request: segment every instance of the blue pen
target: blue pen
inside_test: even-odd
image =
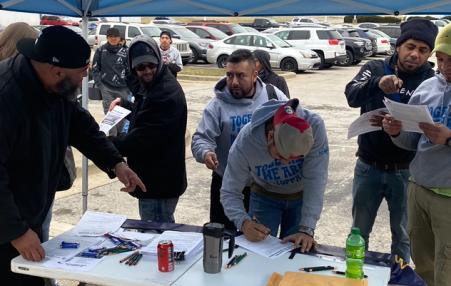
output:
[[[80,254],[81,257],[94,258],[100,258],[100,257],[99,253],[95,252],[87,251],[85,251],[81,253]]]
[[[70,242],[62,241],[60,245],[61,248],[66,249],[74,249],[78,248],[80,244],[77,242]]]

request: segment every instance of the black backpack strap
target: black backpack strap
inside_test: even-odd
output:
[[[278,100],[278,99],[274,86],[271,84],[266,84],[266,89],[268,97],[268,100],[272,100],[273,99]]]

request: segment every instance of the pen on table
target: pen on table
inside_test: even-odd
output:
[[[345,272],[341,271],[332,271],[334,274],[341,275],[345,276],[346,275]],[[366,275],[364,275],[364,278],[368,278],[368,276]]]
[[[239,255],[235,255],[234,257],[230,259],[228,263],[226,264],[225,268],[230,268],[233,264],[234,263],[238,256]]]
[[[317,266],[313,267],[308,267],[300,268],[299,270],[307,272],[313,272],[329,270],[335,270],[335,267],[331,266]]]
[[[136,251],[126,257],[120,260],[119,262],[122,263],[133,257],[138,254],[140,253],[137,251]]]
[[[247,252],[245,252],[241,255],[239,255],[231,266],[237,265],[237,264],[241,262],[244,258],[245,257],[247,256]]]
[[[125,264],[130,266],[134,265],[135,261],[138,260],[138,259],[140,255],[140,253],[138,253],[132,257],[131,258],[127,260]]]
[[[140,252],[136,257],[129,265],[129,266],[133,266],[137,265],[139,261],[140,261],[143,256],[142,252],[141,254]]]

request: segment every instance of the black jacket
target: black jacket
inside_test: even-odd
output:
[[[396,54],[384,60],[375,60],[367,62],[361,69],[351,82],[347,84],[345,94],[350,107],[360,107],[361,114],[373,110],[380,108],[385,107],[383,101],[384,96],[402,103],[407,103],[415,90],[423,81],[433,76],[434,72],[431,65],[427,63],[421,67],[414,73],[405,73],[399,70],[398,76],[403,80],[403,85],[399,94],[391,95],[385,95],[378,85],[381,77],[385,75],[394,74],[394,66],[397,61],[397,54]],[[359,136],[358,141],[359,148],[356,155],[367,161],[383,163],[408,163],[414,158],[414,152],[409,151],[400,148],[393,144],[388,134],[383,131],[377,131],[368,133]]]
[[[185,133],[187,121],[187,107],[184,93],[180,85],[172,74],[167,66],[160,62],[157,74],[151,86],[143,89],[133,73],[128,78],[129,87],[135,97],[130,118],[129,132],[125,135],[112,138],[114,144],[127,159],[129,165],[141,178],[147,189],[146,193],[138,190],[130,194],[139,198],[175,198],[183,194],[187,186],[185,160]],[[156,54],[160,55],[158,48],[148,43],[153,49],[157,49]],[[141,38],[135,38],[130,47],[135,43]]]
[[[288,87],[286,82],[284,78],[278,75],[274,72],[271,72],[266,78],[265,80],[261,79],[267,84],[271,84],[275,86],[280,90],[289,98],[290,98],[290,95]]]
[[[126,77],[129,73],[128,58],[128,47],[119,45],[120,46],[111,46],[108,42],[97,49],[94,56],[93,61],[93,77],[96,84],[105,84],[110,87],[115,87],[124,88],[127,86],[126,81]]]
[[[6,243],[17,238],[23,234],[30,228],[39,231],[53,200],[59,180],[67,146],[71,145],[78,149],[112,177],[111,169],[119,162],[123,160],[119,153],[99,130],[97,124],[90,114],[76,103],[55,95],[50,95],[44,89],[28,59],[19,54],[0,63],[0,230],[0,244]]]

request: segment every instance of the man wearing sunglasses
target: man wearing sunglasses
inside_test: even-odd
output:
[[[287,102],[274,100],[266,102],[253,113],[251,122],[243,127],[231,147],[221,189],[221,200],[226,214],[244,234],[249,241],[261,241],[269,234],[276,236],[280,227],[280,237],[301,246],[301,251],[309,251],[314,244],[314,230],[321,213],[323,204],[323,197],[328,175],[328,165],[329,157],[327,136],[323,120],[316,114],[300,107],[298,99],[292,99]],[[245,211],[242,200],[243,196],[241,190],[251,181],[251,191],[249,213]]]
[[[128,158],[128,162],[142,179],[149,192],[145,193],[140,190],[135,191],[133,195],[139,199],[139,210],[141,219],[162,222],[175,222],[173,215],[180,195],[186,190],[187,185],[185,163],[185,132],[187,120],[187,107],[184,93],[180,85],[172,74],[168,66],[163,63],[158,45],[150,36],[142,35],[134,38],[130,45],[128,55],[131,72],[127,79],[128,86],[132,92],[134,99],[133,104],[124,101],[119,98],[112,102],[110,110],[118,103],[132,110],[130,119],[129,132],[125,135],[111,138],[121,154]]]

